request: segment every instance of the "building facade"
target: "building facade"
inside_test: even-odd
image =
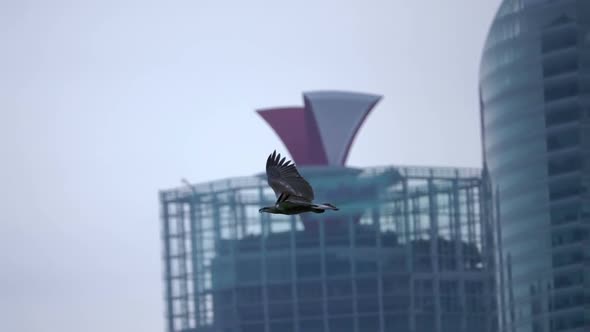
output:
[[[479,170],[397,167],[379,169],[302,168],[301,172],[315,186],[316,196],[336,202],[341,210],[331,215],[272,216],[258,212],[259,207],[274,203],[275,196],[262,177],[235,178],[161,192],[166,272],[168,331],[238,331],[247,332],[270,331],[284,332],[295,331],[373,332],[382,331],[444,332],[449,331],[495,331],[493,274],[489,233],[485,217],[488,213],[481,203],[485,198]]]
[[[484,49],[480,71],[480,93],[484,159],[494,195],[496,217],[499,226],[498,251],[498,279],[501,330],[530,332],[545,331],[588,331],[590,327],[590,81],[590,0],[505,0],[501,4],[493,22]]]
[[[291,216],[260,214],[258,208],[274,203],[276,197],[266,182],[265,174],[217,181],[161,191],[160,196],[165,273],[166,319],[168,331],[219,332],[349,332],[423,332],[470,331],[497,332],[494,272],[494,241],[489,181],[478,169],[411,167],[354,168],[343,166],[352,142],[363,120],[379,100],[378,96],[338,92],[315,92],[304,94],[305,106],[267,109],[259,112],[282,139],[303,176],[313,185],[317,202],[330,201],[340,208],[338,212]]]

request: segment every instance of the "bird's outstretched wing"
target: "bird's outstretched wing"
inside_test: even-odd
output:
[[[314,198],[314,193],[311,186],[298,172],[292,161],[286,161],[286,156],[281,159],[281,155],[274,152],[267,158],[266,169],[267,179],[269,185],[274,191],[278,199],[281,194],[286,195],[294,196],[307,201],[312,201]]]

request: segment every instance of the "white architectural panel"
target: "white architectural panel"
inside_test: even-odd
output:
[[[305,105],[314,115],[327,157],[329,165],[342,165],[356,133],[368,113],[382,97],[370,94],[333,91],[304,92]]]

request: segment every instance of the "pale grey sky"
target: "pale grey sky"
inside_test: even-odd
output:
[[[26,332],[164,331],[164,309],[157,190],[179,185],[181,176],[197,182],[262,172],[265,158],[273,149],[287,151],[269,126],[253,111],[257,108],[301,104],[301,92],[318,89],[341,89],[385,95],[361,129],[349,157],[349,166],[366,166],[391,164],[477,166],[481,163],[477,92],[477,76],[481,49],[499,0],[407,0],[194,1],[66,1],[0,0],[0,330]]]

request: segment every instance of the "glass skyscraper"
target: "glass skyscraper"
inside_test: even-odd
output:
[[[502,268],[498,270],[499,302],[501,307],[500,324],[502,331],[542,332],[563,331],[590,331],[590,59],[590,0],[505,0],[501,4],[490,29],[484,49],[480,72],[480,97],[485,168],[490,177],[499,229],[497,261]]]

